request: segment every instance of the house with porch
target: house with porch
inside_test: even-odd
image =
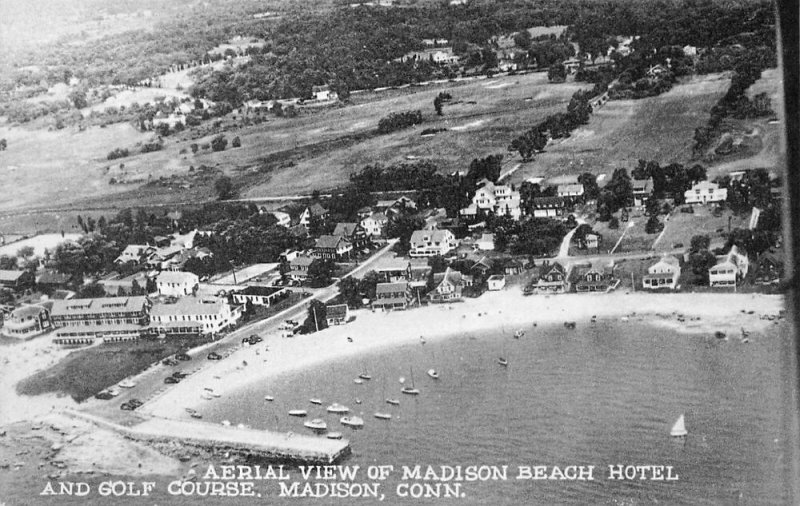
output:
[[[306,280],[308,276],[308,269],[315,259],[311,257],[303,255],[299,255],[292,259],[289,263],[290,269],[287,274],[290,279],[294,281],[302,282]]]
[[[652,177],[645,179],[632,179],[632,190],[635,207],[641,207],[645,206],[647,201],[652,195],[654,186]]]
[[[573,265],[569,272],[568,278],[569,289],[579,293],[592,292],[605,292],[617,282],[613,275],[614,267],[613,261],[607,264],[598,262],[592,263],[581,263]]]
[[[350,242],[355,250],[359,250],[367,246],[369,242],[369,236],[364,228],[358,223],[343,223],[339,222],[336,226],[332,235],[344,237],[346,239]]]
[[[426,257],[439,255],[443,256],[458,246],[458,242],[451,231],[444,229],[426,229],[413,232],[410,239],[410,248],[409,255],[412,257]]]
[[[463,217],[476,218],[479,209],[486,213],[490,212],[498,216],[508,216],[515,220],[519,220],[522,215],[521,201],[521,197],[519,192],[506,185],[497,185],[486,179],[483,179],[478,182],[478,187],[470,205],[466,208],[462,209],[460,213]]]
[[[556,218],[565,214],[568,206],[565,198],[561,197],[538,197],[533,199],[532,205],[533,211],[533,216],[536,218]]]
[[[718,184],[707,181],[700,181],[684,193],[685,201],[688,204],[704,204],[709,203],[722,202],[727,199],[727,188],[721,188]]]
[[[335,305],[326,305],[326,322],[329,327],[332,326],[346,324],[349,318],[349,309],[347,304],[337,304]]]
[[[561,184],[557,186],[557,196],[559,197],[571,199],[576,200],[582,198],[584,194],[585,190],[583,184],[576,183],[574,184]]]
[[[32,286],[35,282],[35,277],[32,272],[24,270],[0,270],[0,287],[3,287],[18,290]]]
[[[717,263],[709,269],[709,285],[712,287],[735,287],[747,274],[749,267],[749,260],[747,256],[739,252],[738,248],[734,245],[727,254],[723,255],[717,256]]]
[[[4,320],[0,333],[5,336],[17,339],[28,339],[42,334],[51,330],[52,326],[50,320],[50,312],[49,308],[52,307],[53,302],[47,302],[42,304],[36,304],[24,305],[13,310]]]
[[[566,291],[567,287],[567,272],[565,268],[561,263],[557,262],[550,264],[545,261],[540,268],[539,278],[533,288],[533,293],[562,293]]]
[[[224,299],[212,298],[204,299],[200,298],[186,297],[178,299],[175,303],[155,304],[151,310],[151,327],[158,333],[168,335],[177,335],[197,328],[201,334],[215,335],[236,323],[241,316],[241,307],[233,308]]]
[[[674,290],[677,286],[681,271],[680,261],[676,257],[669,255],[664,255],[660,260],[648,268],[648,274],[643,276],[642,285],[644,289],[667,289]]]
[[[385,213],[381,212],[377,212],[363,218],[359,223],[369,237],[380,237],[384,235],[384,232],[389,220]]]
[[[322,235],[317,239],[313,250],[312,255],[319,258],[338,260],[351,256],[353,249],[352,243],[345,237],[337,235]]]
[[[462,291],[464,287],[464,282],[463,275],[459,272],[448,267],[445,272],[437,273],[433,274],[433,280],[434,288],[428,293],[428,297],[431,302],[436,303],[454,302],[462,300]]]
[[[372,303],[372,308],[389,309],[407,309],[413,300],[411,288],[408,282],[404,281],[398,281],[387,283],[378,283],[376,286],[376,295],[375,299]]]
[[[146,245],[128,245],[114,261],[115,264],[123,264],[130,263],[136,265],[138,265],[146,262],[150,255],[157,249],[152,246]]]
[[[289,294],[288,290],[282,287],[268,286],[248,286],[242,290],[236,291],[231,293],[233,303],[244,305],[248,303],[258,306],[268,307],[287,296]]]

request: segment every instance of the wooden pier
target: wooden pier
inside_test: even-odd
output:
[[[152,443],[171,443],[178,442],[183,445],[208,450],[222,451],[243,456],[262,458],[269,461],[306,464],[332,464],[350,454],[349,440],[333,440],[321,437],[233,427],[201,422],[153,418],[149,418],[131,427],[126,427],[86,413],[67,409],[66,414],[85,420],[134,440]]]

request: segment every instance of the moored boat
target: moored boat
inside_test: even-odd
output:
[[[312,398],[311,400],[310,398],[310,403],[316,405],[320,405],[322,404],[322,400],[317,398]]]
[[[363,419],[357,416],[345,416],[340,418],[340,423],[343,425],[353,427],[363,427],[364,423]]]
[[[342,439],[342,434],[339,432],[329,432],[326,437],[329,439],[336,440]]]
[[[197,419],[201,419],[202,417],[203,416],[199,413],[197,412],[194,412],[190,413],[190,415],[191,417]]]
[[[289,410],[289,415],[292,416],[299,417],[303,417],[307,416],[307,411],[305,410],[299,409]]]
[[[433,379],[439,379],[439,373],[434,369],[429,369],[427,372],[428,376],[432,378]]]
[[[269,395],[266,395],[264,398],[265,401],[274,401],[274,397]]]
[[[508,366],[508,360],[502,357],[499,357],[498,360],[498,364],[505,367]]]
[[[374,416],[374,417],[379,419],[388,420],[392,418],[392,416],[390,413],[376,412],[375,411]]]
[[[118,386],[122,388],[132,388],[136,386],[136,383],[131,380],[132,379],[127,378],[119,382]]]
[[[335,403],[327,407],[327,411],[331,413],[336,413],[338,414],[350,412],[348,407],[338,403]]]
[[[313,430],[317,430],[321,431],[327,429],[327,423],[321,419],[317,418],[304,422],[304,426]]]
[[[386,399],[386,403],[391,405],[395,405],[396,406],[400,404],[400,401],[397,399]]]

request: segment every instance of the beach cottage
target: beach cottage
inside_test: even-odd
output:
[[[389,309],[406,309],[412,301],[412,293],[408,282],[399,281],[401,282],[381,283],[376,284],[376,297],[372,304],[372,308]]]
[[[504,275],[491,275],[487,280],[488,291],[497,291],[502,290],[505,286],[506,281]]]
[[[677,287],[678,280],[681,273],[680,261],[675,256],[665,255],[659,261],[648,268],[648,273],[643,278],[642,284],[644,289],[661,289],[661,288],[673,290]]]
[[[432,229],[427,229],[423,230],[417,230],[412,233],[410,240],[410,248],[409,255],[412,257],[426,257],[439,255],[444,256],[450,251],[458,246],[458,242],[452,232],[448,230]]]
[[[701,181],[693,186],[684,193],[685,201],[688,204],[693,204],[697,203],[702,204],[726,201],[727,197],[727,188],[721,188],[718,184],[707,181]]]
[[[464,285],[463,275],[458,271],[453,270],[448,267],[445,272],[437,273],[433,274],[433,281],[434,287],[428,295],[430,301],[435,303],[444,302],[453,302],[462,300],[462,292]]]
[[[328,326],[339,325],[347,323],[349,316],[349,310],[347,304],[337,304],[335,305],[326,305],[326,321]]]
[[[199,279],[197,275],[190,272],[170,271],[162,271],[156,279],[156,285],[160,295],[180,297],[194,294],[199,286]]]
[[[747,274],[749,266],[749,261],[746,255],[740,253],[734,244],[726,255],[717,256],[717,263],[709,269],[709,285],[712,287],[727,287],[731,286],[735,287]]]
[[[534,287],[534,292],[539,293],[561,293],[566,291],[567,281],[567,272],[563,265],[558,262],[551,264],[545,262],[540,268],[540,275]]]

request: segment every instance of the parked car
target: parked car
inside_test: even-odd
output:
[[[254,334],[242,339],[242,344],[246,343],[250,345],[254,345],[262,341],[264,339],[257,335]]]
[[[113,398],[113,395],[109,392],[104,390],[100,392],[95,395],[95,398],[102,400],[109,400]]]
[[[172,375],[172,377],[180,379],[182,379],[189,375],[188,374],[180,371],[175,371]]]
[[[188,354],[184,353],[179,353],[177,354],[176,355],[176,359],[182,361],[187,361],[191,360],[191,358]]]
[[[166,358],[162,363],[167,366],[174,366],[178,365],[179,362],[176,360],[172,358]]]
[[[132,399],[119,406],[123,410],[134,410],[143,405],[143,402],[137,399]]]
[[[221,360],[222,358],[222,356],[215,352],[210,352],[207,357],[209,361],[210,360]]]
[[[173,376],[169,376],[164,379],[164,383],[167,384],[176,384],[180,382],[180,378],[178,378]]]

